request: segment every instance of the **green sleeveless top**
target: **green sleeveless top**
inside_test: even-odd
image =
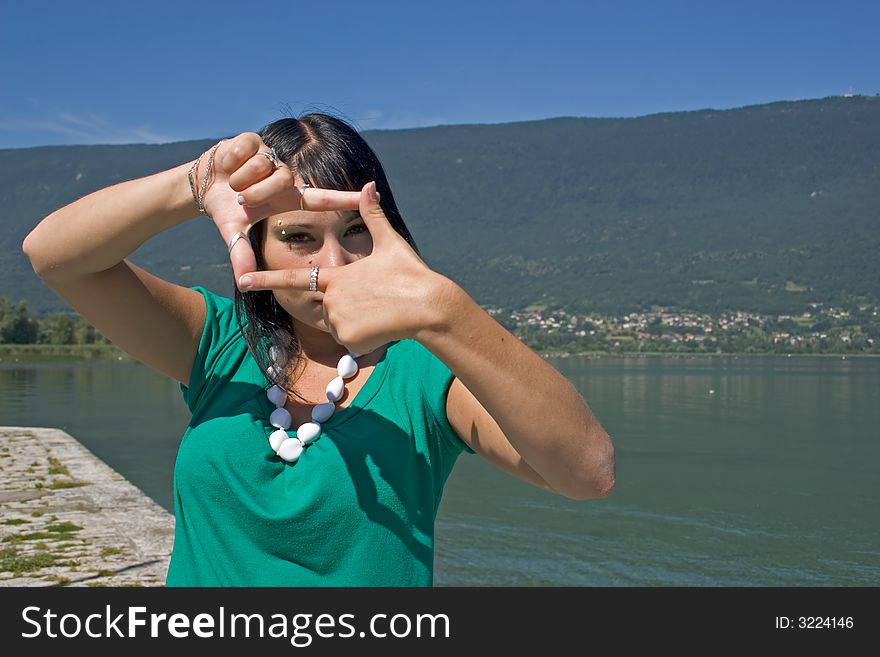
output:
[[[175,541],[167,578],[167,586],[431,586],[433,575],[434,522],[445,483],[459,453],[470,448],[458,438],[447,419],[444,404],[453,373],[421,344],[412,340],[393,341],[353,401],[322,425],[322,432],[293,465],[284,462],[271,450],[267,439],[274,429],[267,421],[275,406],[265,397],[269,383],[248,350],[237,321],[233,301],[197,286],[206,303],[206,321],[188,385],[180,388],[193,417],[181,440],[174,471]]]

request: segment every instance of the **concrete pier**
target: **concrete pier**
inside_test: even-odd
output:
[[[163,586],[173,543],[174,517],[65,432],[57,429],[0,426],[0,586]]]

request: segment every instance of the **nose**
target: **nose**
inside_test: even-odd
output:
[[[355,260],[356,256],[348,251],[335,239],[326,239],[320,250],[312,259],[312,265],[324,268],[335,267],[341,267]]]

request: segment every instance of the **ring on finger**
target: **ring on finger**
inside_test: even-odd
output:
[[[264,157],[269,160],[272,165],[272,169],[273,171],[279,167],[279,160],[275,151],[273,147],[270,151],[261,151],[256,154]]]
[[[247,237],[246,233],[242,231],[237,231],[239,232],[234,233],[230,239],[228,245],[228,252],[230,253],[239,239],[245,238]]]
[[[310,183],[305,182],[299,189],[300,195],[300,210],[303,211],[305,206],[303,204],[304,200],[304,193],[306,189],[311,187]]]
[[[309,291],[313,292],[317,291],[318,271],[320,269],[316,266],[312,266],[310,273],[310,280]]]

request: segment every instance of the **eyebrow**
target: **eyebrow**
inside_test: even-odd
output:
[[[273,230],[278,231],[282,229],[296,228],[313,229],[323,225],[324,224],[310,224],[294,223],[282,223],[281,227],[276,224],[273,228]],[[342,224],[346,226],[360,219],[361,219],[360,213],[356,213]]]

